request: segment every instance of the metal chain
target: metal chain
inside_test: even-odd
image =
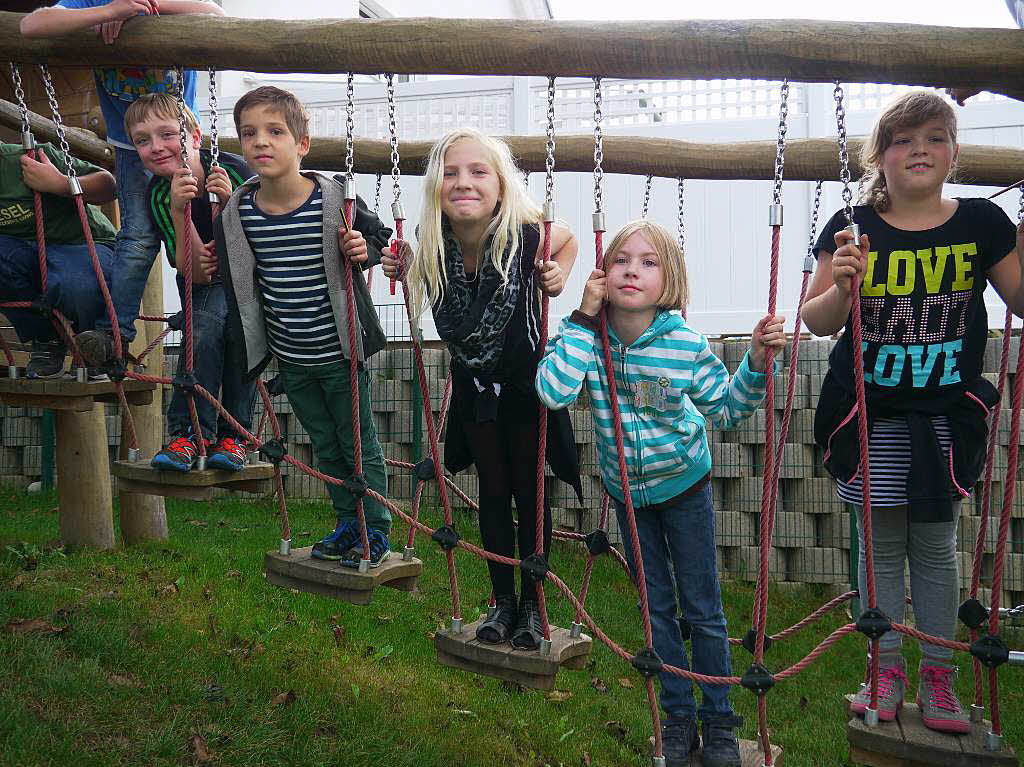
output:
[[[209,78],[209,101],[211,117],[210,118],[210,140],[211,168],[219,166],[218,102],[216,79],[216,70],[214,66],[208,66]]]
[[[846,114],[843,103],[844,93],[841,83],[836,80],[833,94],[836,105],[835,109],[837,125],[840,167],[840,180],[843,185],[842,196],[844,204],[844,211],[848,225],[853,225],[852,191],[850,187],[851,176],[849,166],[849,159],[845,121]]]
[[[521,170],[524,187],[528,190],[529,189],[530,171],[528,170]]]
[[[595,214],[602,214],[603,147],[602,118],[602,103],[601,78],[594,77],[594,159],[594,190]]]
[[[25,98],[22,81],[18,68],[14,62],[10,62],[9,65],[14,86],[14,92],[18,105],[21,117],[21,130],[23,134],[30,133],[30,126],[28,116],[28,110]]]
[[[1024,222],[1024,185],[1020,189],[1020,198],[1018,214],[1018,222],[1020,223]]]
[[[775,205],[781,205],[781,195],[784,170],[786,141],[788,110],[788,100],[790,88],[788,79],[784,79],[780,88],[780,103],[777,148],[775,161],[773,201]]]
[[[401,199],[400,174],[399,162],[400,158],[398,147],[397,128],[395,113],[395,103],[394,74],[386,74],[387,101],[392,168],[393,193],[394,205],[399,204]]]
[[[547,111],[546,140],[545,149],[546,153],[545,166],[546,170],[545,185],[545,203],[553,203],[555,151],[555,103],[556,93],[554,76],[550,76],[548,80],[547,97]]]
[[[72,189],[76,186],[77,175],[72,163],[70,149],[51,76],[46,65],[39,65],[50,108],[52,112],[61,152],[63,153],[66,165],[66,174]]]
[[[646,219],[648,215],[653,179],[653,174],[648,174],[646,177],[644,194],[642,206],[641,218]]]
[[[180,66],[175,68],[176,78],[176,98],[178,110],[179,137],[181,153],[181,159],[182,167],[188,168],[187,155],[187,141],[188,137],[185,119],[184,84],[184,69]]]
[[[376,174],[375,195],[374,200],[374,214],[379,216],[379,211],[382,182],[382,174],[378,171]]]
[[[684,220],[685,200],[685,179],[680,177],[677,182],[678,192],[678,209],[677,232],[678,242],[680,249],[685,251],[685,224]]]
[[[346,144],[345,167],[345,175],[351,184],[354,180],[354,113],[355,109],[354,104],[354,74],[350,71],[347,76],[346,99]]]
[[[816,240],[817,228],[823,184],[819,179],[816,183],[814,200],[810,225],[809,241],[807,255],[813,259],[814,247]]]

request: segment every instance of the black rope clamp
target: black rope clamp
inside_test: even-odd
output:
[[[344,487],[354,496],[358,499],[365,497],[369,486],[364,474],[354,474],[344,482]]]
[[[451,526],[446,524],[439,527],[431,533],[431,539],[437,543],[446,551],[451,551],[457,547],[460,537],[456,530]]]
[[[585,542],[589,553],[593,556],[597,556],[606,553],[610,550],[610,543],[606,532],[602,529],[596,529],[585,537]]]
[[[636,670],[647,679],[662,671],[664,665],[661,659],[653,648],[648,647],[637,652],[631,659],[631,663]]]
[[[685,642],[689,640],[691,636],[691,627],[689,623],[682,615],[676,617],[682,641]]]
[[[282,461],[287,452],[287,447],[284,442],[276,438],[263,442],[259,449],[260,453],[276,466]]]
[[[197,383],[194,373],[185,371],[175,376],[172,380],[172,385],[177,389],[183,392],[195,395]]]
[[[546,577],[550,569],[547,560],[542,554],[535,553],[523,558],[520,562],[520,568],[524,576],[529,578],[534,584],[542,582]]]
[[[427,457],[414,465],[414,473],[417,479],[421,481],[429,481],[435,479],[436,475],[435,465],[431,457]]]
[[[762,665],[757,663],[753,663],[742,676],[740,682],[743,687],[749,690],[759,697],[764,696],[774,686],[775,682],[770,672]]]
[[[869,608],[864,610],[856,622],[855,626],[857,630],[872,640],[878,639],[886,633],[892,630],[892,625],[890,620],[886,615],[876,608]]]
[[[989,611],[976,598],[972,597],[964,601],[960,606],[957,613],[960,621],[965,624],[968,628],[977,630],[989,619]]]
[[[31,301],[31,309],[39,314],[43,317],[48,319],[53,316],[54,304],[46,295],[40,295]]]
[[[166,318],[166,323],[169,328],[175,331],[181,331],[184,326],[184,314],[183,310]]]
[[[284,385],[279,373],[272,378],[265,382],[265,387],[268,394],[273,397],[284,393]]]
[[[755,655],[757,635],[757,631],[752,627],[746,634],[742,641],[742,645],[751,655]],[[763,650],[767,652],[773,641],[770,636],[766,634],[764,638]]]
[[[970,653],[983,665],[992,670],[1009,661],[1009,649],[998,635],[986,634],[979,638],[970,645]]]

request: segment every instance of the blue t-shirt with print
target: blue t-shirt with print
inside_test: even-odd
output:
[[[106,124],[108,141],[121,148],[135,149],[124,127],[124,115],[131,103],[142,94],[176,91],[176,77],[174,69],[131,67],[127,68],[107,68],[94,70],[100,106]],[[196,71],[184,70],[184,101],[193,112],[197,114],[196,89]],[[109,4],[112,0],[59,0],[55,6],[71,9],[99,7]]]

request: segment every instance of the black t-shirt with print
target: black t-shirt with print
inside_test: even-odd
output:
[[[861,307],[865,384],[902,393],[962,386],[981,375],[988,325],[983,296],[989,270],[1015,248],[1015,227],[1002,209],[987,199],[958,199],[958,207],[950,219],[938,227],[921,231],[904,231],[887,224],[871,206],[855,206],[854,219],[870,240],[869,260],[861,287]],[[844,333],[830,355],[830,368],[844,380],[853,380],[851,333],[852,317],[848,317]],[[846,227],[846,217],[841,210],[828,221],[816,243],[815,251],[835,252],[834,234]]]

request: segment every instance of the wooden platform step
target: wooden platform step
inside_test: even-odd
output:
[[[118,479],[119,490],[143,494],[178,497],[194,500],[206,500],[212,497],[214,488],[261,493],[270,492],[273,488],[274,466],[270,463],[247,464],[242,470],[235,472],[215,469],[195,470],[184,472],[157,470],[150,465],[149,459],[132,462],[115,461],[111,471]]]
[[[111,381],[96,381],[81,383],[70,377],[55,379],[13,379],[6,377],[6,368],[0,368],[4,372],[0,379],[0,402],[15,406],[44,408],[58,410],[90,411],[96,402],[118,402],[115,384]],[[145,405],[151,403],[156,385],[149,383],[126,378],[123,382],[126,398],[130,405]]]
[[[569,630],[551,625],[551,648],[549,654],[542,655],[537,651],[516,650],[508,643],[493,646],[476,640],[476,629],[485,618],[480,619],[464,627],[460,633],[454,634],[448,629],[436,631],[434,642],[437,658],[443,665],[518,683],[531,689],[554,690],[556,674],[562,667],[579,670],[586,666],[593,640],[586,634],[571,639]]]
[[[741,763],[742,767],[764,767],[764,754],[759,741],[739,739]],[[771,747],[773,767],[782,767],[783,763],[784,753],[781,747],[773,743]],[[690,762],[691,767],[703,767],[702,751],[691,753]],[[652,756],[654,752],[654,740],[653,735],[649,740]]]
[[[338,599],[360,605],[370,604],[376,586],[384,586],[403,591],[414,591],[423,565],[419,559],[404,560],[400,554],[393,552],[379,567],[371,569],[366,573],[359,573],[357,569],[343,567],[336,561],[328,561],[311,558],[312,546],[294,550],[287,556],[275,551],[268,552],[265,556],[265,572],[268,581],[274,585]]]
[[[971,733],[964,735],[943,734],[932,730],[924,726],[918,706],[905,702],[896,719],[890,722],[880,722],[876,727],[867,727],[859,716],[851,717],[847,726],[851,762],[868,767],[1019,767],[1019,762],[1013,750],[1004,742],[999,752],[985,749],[986,734],[991,730],[991,722],[973,723]],[[846,695],[847,702],[854,696]]]

